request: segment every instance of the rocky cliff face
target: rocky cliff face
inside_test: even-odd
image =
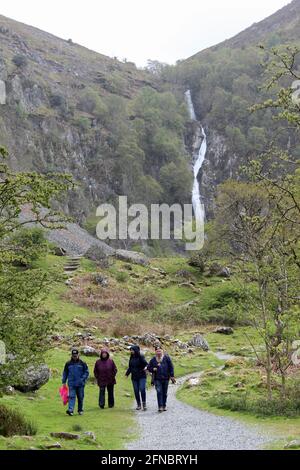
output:
[[[65,41],[49,34],[0,16],[0,143],[8,149],[10,157],[10,165],[16,170],[35,170],[43,173],[54,171],[72,174],[79,185],[78,190],[70,195],[62,204],[66,213],[71,213],[80,221],[100,202],[106,201],[114,191],[112,181],[106,177],[106,168],[102,168],[100,161],[98,174],[104,177],[95,176],[90,163],[97,155],[104,155],[110,144],[111,135],[106,128],[97,99],[117,99],[127,102],[144,86],[158,88],[158,83],[149,73],[137,70],[133,63],[122,63],[74,44],[71,40]],[[86,103],[78,104],[80,97],[85,97]],[[95,103],[91,103],[91,99],[96,99]]]

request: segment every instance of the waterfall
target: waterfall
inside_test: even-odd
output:
[[[200,186],[198,179],[198,175],[204,161],[207,149],[207,139],[206,134],[203,128],[199,122],[199,127],[201,131],[203,138],[199,150],[196,151],[193,156],[193,170],[194,180],[192,192],[192,202],[194,213],[195,218],[198,223],[204,225],[205,217],[205,211],[204,207],[201,202]],[[189,111],[190,119],[197,122],[197,120],[191,96],[190,89],[185,92],[186,103]]]

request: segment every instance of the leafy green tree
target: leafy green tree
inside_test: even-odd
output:
[[[61,227],[65,217],[51,209],[52,200],[57,198],[69,188],[74,187],[71,178],[67,175],[54,174],[50,175],[40,175],[34,172],[16,173],[10,170],[5,161],[8,153],[1,146],[0,151],[0,297],[0,338],[5,344],[10,359],[1,367],[0,380],[0,386],[11,382],[11,378],[20,374],[30,364],[40,361],[49,344],[49,336],[54,324],[52,315],[42,307],[42,303],[53,280],[54,273],[46,273],[40,269],[30,269],[22,272],[14,266],[14,261],[20,257],[20,250],[17,231],[29,222],[37,223],[47,228]],[[25,257],[31,252],[33,256],[38,255],[27,240],[27,249]],[[40,237],[35,233],[36,241]],[[27,215],[24,221],[24,211]]]

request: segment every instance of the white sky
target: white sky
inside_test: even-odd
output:
[[[65,39],[71,38],[75,42],[109,56],[116,56],[121,59],[126,58],[140,66],[146,65],[148,59],[155,59],[163,62],[174,63],[179,59],[187,58],[197,52],[232,36],[254,23],[263,19],[290,2],[287,0],[149,0],[0,0],[0,14],[39,28]]]

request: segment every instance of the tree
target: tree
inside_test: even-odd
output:
[[[17,231],[29,222],[41,225],[46,228],[61,227],[65,217],[51,209],[52,200],[70,188],[74,186],[70,176],[57,174],[41,175],[33,172],[21,173],[15,173],[10,170],[5,161],[7,154],[5,148],[0,148],[0,297],[0,340],[4,342],[10,359],[7,363],[1,366],[0,386],[10,382],[11,376],[21,375],[23,370],[30,364],[40,361],[43,354],[49,345],[49,335],[53,328],[54,322],[51,314],[42,307],[42,303],[54,279],[55,273],[46,273],[40,269],[29,269],[21,272],[14,264],[15,260],[20,258],[20,247],[18,243],[20,235]],[[21,216],[25,210],[27,214],[26,220]],[[31,249],[27,244],[26,256]]]

